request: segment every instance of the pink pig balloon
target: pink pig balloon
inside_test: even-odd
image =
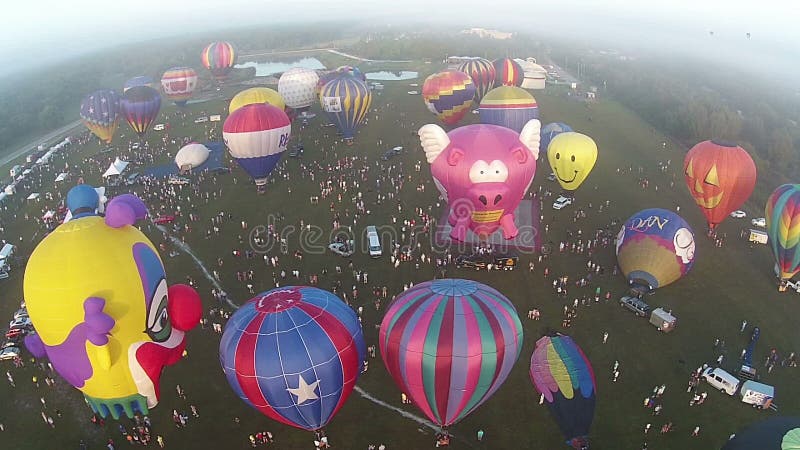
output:
[[[534,119],[529,121],[519,134],[512,130],[500,126],[484,124],[463,126],[447,133],[439,126],[432,124],[424,125],[418,133],[436,185],[450,208],[449,222],[452,227],[450,238],[464,242],[468,228],[483,239],[501,228],[505,239],[513,239],[519,233],[514,221],[514,212],[528,189],[533,179],[539,154],[540,122]]]

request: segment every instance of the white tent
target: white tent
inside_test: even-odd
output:
[[[103,175],[103,179],[113,175],[120,175],[128,166],[129,162],[121,160],[117,157],[113,163],[109,167]]]
[[[55,182],[60,182],[65,180],[68,175],[67,173],[61,173],[56,177]]]
[[[27,200],[35,200],[39,198],[40,196],[40,194],[38,193],[31,193],[27,198]]]

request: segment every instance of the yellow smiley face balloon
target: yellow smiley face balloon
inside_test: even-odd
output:
[[[565,132],[554,137],[547,148],[547,157],[552,170],[563,189],[573,191],[577,189],[587,177],[595,165],[598,154],[597,146],[593,139],[583,134],[575,132]]]

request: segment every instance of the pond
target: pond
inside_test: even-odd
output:
[[[273,61],[261,62],[246,62],[241,64],[237,64],[234,68],[247,68],[254,67],[256,70],[256,76],[268,76],[284,72],[291,68],[300,67],[318,70],[324,70],[325,67],[318,59],[309,57],[292,62],[277,62]]]
[[[387,71],[381,71],[379,72],[372,72],[366,73],[366,77],[368,80],[389,81],[409,80],[418,78],[418,72],[408,71],[391,72]]]

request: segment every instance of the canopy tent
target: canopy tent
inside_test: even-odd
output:
[[[39,198],[40,196],[40,194],[38,193],[31,193],[27,198],[27,200],[35,200]]]
[[[68,174],[69,173],[61,173],[56,177],[55,182],[59,182],[63,181],[67,178]]]
[[[103,175],[103,178],[106,178],[110,176],[116,175],[120,175],[128,166],[129,162],[121,160],[117,157],[113,163],[109,167]]]
[[[49,220],[53,219],[54,215],[55,217],[55,213],[53,210],[49,210],[42,216],[42,220],[48,221]]]

